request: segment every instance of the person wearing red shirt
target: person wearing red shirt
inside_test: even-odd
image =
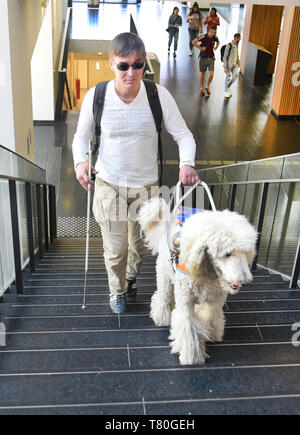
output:
[[[216,8],[212,7],[214,8],[211,8],[210,13],[206,18],[204,22],[204,25],[207,25],[207,34],[212,26],[219,26],[220,24],[220,22],[219,17],[218,17]]]
[[[216,35],[217,30],[216,26],[211,26],[210,30],[206,35],[202,35],[194,40],[193,40],[192,44],[200,50],[199,60],[200,76],[200,81],[201,87],[200,94],[205,96],[205,90],[208,96],[210,95],[210,85],[213,79],[214,75],[215,51],[219,46],[220,42]],[[209,75],[206,86],[206,88],[204,84],[205,80],[205,74],[208,69],[209,71]]]

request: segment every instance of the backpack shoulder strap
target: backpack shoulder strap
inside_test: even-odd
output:
[[[157,132],[161,134],[162,127],[161,129],[163,119],[163,115],[160,101],[157,88],[155,82],[148,79],[143,79],[145,86],[149,103],[154,119],[156,127]]]
[[[229,58],[232,47],[232,45],[233,44],[229,43],[229,47],[228,58]]]
[[[159,185],[161,186],[162,182],[163,162],[162,148],[161,135],[162,128],[163,114],[159,97],[157,87],[155,82],[147,79],[143,79],[145,86],[148,99],[155,123],[158,136],[158,149],[160,161],[160,172]]]
[[[110,83],[108,81],[104,81],[97,84],[95,90],[94,98],[93,103],[93,114],[94,118],[95,128],[96,143],[94,153],[96,152],[99,146],[99,139],[101,132],[101,121],[103,110],[106,92],[108,83]]]

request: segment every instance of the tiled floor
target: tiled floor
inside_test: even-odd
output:
[[[130,5],[102,4],[99,11],[88,11],[85,3],[74,4],[73,37],[86,39],[105,38],[109,39],[119,31],[129,30],[129,13],[133,14],[148,51],[154,51],[161,61],[161,83],[171,91],[188,125],[195,137],[197,145],[196,159],[200,164],[209,161],[217,165],[224,162],[242,161],[287,154],[299,151],[300,124],[295,120],[285,121],[277,121],[270,112],[270,102],[272,87],[271,81],[265,86],[249,86],[240,75],[238,82],[233,87],[233,97],[228,101],[223,98],[224,72],[217,52],[216,68],[211,97],[202,97],[199,92],[199,74],[197,54],[189,58],[188,33],[185,21],[187,9],[176,2],[157,2],[143,1],[141,5]],[[78,119],[77,112],[70,112],[65,124],[59,123],[54,126],[35,126],[35,140],[37,164],[47,165],[49,174],[56,174],[55,182],[58,188],[58,217],[81,217],[86,215],[85,204],[87,196],[75,180],[71,150],[72,141]],[[174,5],[179,5],[184,24],[180,32],[178,56],[175,60],[167,55],[167,39],[166,24]],[[163,132],[164,158],[168,163],[164,171],[164,183],[170,186],[175,184],[178,176],[178,148],[169,134]],[[231,23],[227,23],[222,17],[218,33],[222,44],[229,40],[232,34],[238,30],[242,31],[243,9],[235,5],[231,10]],[[57,166],[61,160],[60,175],[57,175]],[[117,29],[111,25],[113,21]]]

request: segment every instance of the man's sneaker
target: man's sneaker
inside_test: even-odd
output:
[[[118,314],[123,314],[126,310],[126,298],[125,294],[121,294],[123,295],[115,295],[110,297],[110,307],[113,313]]]
[[[177,54],[176,56],[176,51],[173,52],[173,57],[176,58]]]
[[[193,56],[193,50],[190,50],[189,55],[189,56]]]
[[[228,91],[226,93],[225,91],[224,97],[228,99],[233,95]]]
[[[135,279],[133,280],[127,280],[128,285],[127,286],[126,297],[126,301],[129,302],[134,302],[136,301],[137,289],[137,284]]]

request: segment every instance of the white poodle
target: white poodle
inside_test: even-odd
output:
[[[175,265],[171,257],[166,235],[166,223],[169,219],[169,208],[163,199],[156,198],[144,203],[141,208],[138,219],[145,237],[146,243],[154,255],[158,254],[156,265],[157,279],[157,290],[152,297],[151,306],[151,316],[157,326],[171,326],[170,334],[172,353],[179,353],[180,364],[189,364],[204,363],[207,356],[205,349],[205,341],[221,341],[223,337],[225,321],[222,309],[228,294],[236,294],[241,286],[252,281],[252,276],[248,266],[254,258],[257,234],[253,226],[249,224],[245,217],[227,210],[208,213],[197,213],[190,217],[182,226],[180,234],[180,246],[179,265]],[[171,238],[178,229],[175,222],[171,228]]]

